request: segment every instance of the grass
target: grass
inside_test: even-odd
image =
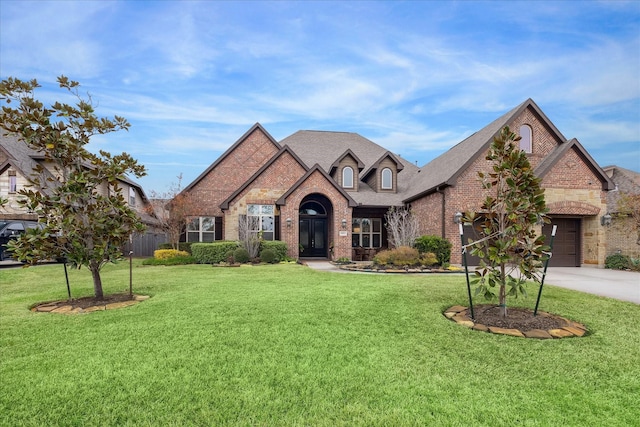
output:
[[[637,425],[640,413],[640,311],[637,305],[546,286],[540,308],[585,323],[592,332],[588,337],[539,341],[476,332],[448,321],[440,313],[449,306],[467,302],[463,275],[403,276],[316,272],[299,265],[267,265],[225,269],[199,265],[160,267],[134,261],[134,293],[153,295],[149,300],[125,309],[71,316],[29,312],[32,303],[67,297],[61,265],[0,270],[0,425],[150,425],[303,425],[326,426],[379,425],[606,426]],[[128,290],[128,263],[104,267],[103,278],[106,294]],[[75,297],[92,295],[90,274],[83,270],[69,272]],[[520,303],[530,306],[536,302],[531,298]]]

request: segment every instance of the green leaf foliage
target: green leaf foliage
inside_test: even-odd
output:
[[[127,153],[114,155],[102,150],[96,155],[85,148],[93,136],[129,129],[129,124],[124,118],[116,116],[112,119],[96,117],[91,99],[82,99],[77,91],[80,84],[61,75],[58,79],[59,86],[77,100],[75,104],[55,102],[48,108],[34,97],[35,90],[40,87],[36,80],[24,81],[10,77],[0,82],[0,101],[3,105],[0,117],[0,127],[9,134],[16,135],[28,148],[43,154],[47,169],[40,163],[28,178],[31,186],[20,191],[23,207],[38,214],[44,228],[31,230],[10,244],[16,259],[30,263],[60,257],[76,267],[87,266],[92,273],[95,296],[102,297],[100,269],[106,264],[122,256],[120,249],[133,233],[143,232],[144,227],[135,211],[130,208],[120,186],[121,180],[127,175],[143,177],[146,169]]]
[[[519,149],[517,141],[521,138],[505,126],[494,139],[486,158],[491,164],[492,173],[479,172],[478,176],[483,186],[489,193],[485,198],[481,207],[481,213],[466,212],[462,220],[467,224],[473,226],[478,238],[470,248],[470,253],[481,258],[472,281],[476,288],[476,295],[482,295],[489,299],[498,297],[503,316],[506,316],[506,297],[526,296],[525,281],[530,280],[539,281],[538,272],[542,266],[549,248],[544,245],[544,236],[537,234],[537,225],[550,222],[546,216],[547,209],[544,198],[544,189],[540,187],[540,179],[535,175],[525,152]]]

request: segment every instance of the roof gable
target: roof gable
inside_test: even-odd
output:
[[[224,200],[220,206],[222,210],[227,210],[231,202],[248,187],[265,171],[286,153],[290,154],[301,166],[306,171],[310,170],[295,153],[288,146],[284,146],[266,163],[240,187],[235,191],[225,200]]]
[[[506,126],[516,119],[526,109],[530,109],[555,139],[562,145],[566,142],[566,138],[561,133],[542,111],[533,100],[530,98],[473,134],[430,162],[422,168],[419,177],[413,184],[414,194],[403,201],[407,203],[448,186],[455,185],[457,178],[489,148],[495,136]]]
[[[536,176],[543,178],[553,167],[562,158],[573,148],[591,170],[600,180],[602,185],[602,189],[606,191],[615,189],[615,185],[611,179],[606,173],[595,161],[578,141],[578,140],[574,138],[566,143],[559,145],[553,152],[549,154],[535,170]]]
[[[348,156],[352,157],[355,162],[357,163],[358,171],[361,172],[364,168],[364,164],[357,155],[355,155],[351,149],[347,149],[343,154],[339,156],[335,162],[331,165],[329,173],[333,174],[333,173],[343,159]]]
[[[281,206],[286,204],[286,199],[299,187],[314,173],[316,172],[320,174],[345,198],[348,202],[349,207],[354,207],[359,206],[342,187],[338,186],[336,182],[330,177],[324,169],[317,164],[314,164],[291,188],[276,201],[276,205],[280,205]]]
[[[239,146],[252,134],[256,131],[261,131],[278,150],[282,147],[262,126],[260,123],[256,123],[220,156],[191,183],[183,189],[183,192],[187,192],[193,188],[196,185]]]
[[[371,166],[363,175],[362,178],[363,181],[367,181],[366,180],[370,174],[375,172],[383,161],[388,158],[396,164],[396,171],[399,172],[404,169],[403,163],[399,161],[399,160],[394,154],[389,151],[387,151],[375,162]]]

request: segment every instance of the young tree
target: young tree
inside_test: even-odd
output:
[[[479,171],[478,175],[489,194],[483,202],[480,215],[474,212],[466,212],[463,219],[465,223],[474,225],[481,238],[471,245],[471,253],[480,257],[480,264],[476,271],[474,282],[478,286],[475,294],[483,294],[489,299],[494,298],[497,287],[500,310],[500,314],[505,318],[507,314],[506,301],[507,296],[517,297],[519,293],[526,295],[524,284],[527,279],[539,281],[537,273],[542,266],[545,256],[544,236],[536,234],[535,225],[548,221],[545,215],[547,211],[544,196],[544,190],[540,186],[540,179],[536,177],[524,151],[521,150],[516,142],[521,139],[506,126],[494,139],[486,159],[492,163],[492,170],[488,174]]]
[[[408,209],[406,208],[391,207],[385,215],[386,226],[388,233],[388,238],[390,245],[396,248],[403,246],[413,247],[417,238],[419,237],[419,225],[417,217]]]
[[[63,258],[76,267],[85,266],[92,272],[95,298],[103,298],[103,292],[100,271],[105,264],[121,256],[120,249],[132,233],[144,231],[144,227],[135,211],[128,206],[119,186],[119,179],[129,172],[139,178],[145,174],[145,168],[125,152],[116,156],[102,150],[96,155],[85,149],[92,136],[128,129],[130,125],[124,118],[116,116],[112,119],[96,117],[90,96],[87,101],[78,94],[79,84],[61,75],[58,79],[59,86],[76,98],[75,105],[57,102],[48,107],[34,98],[34,90],[40,86],[36,80],[26,81],[10,78],[0,82],[0,100],[4,103],[0,117],[0,127],[12,134],[18,135],[28,147],[44,155],[47,169],[40,163],[29,178],[31,186],[20,191],[25,198],[21,203],[30,210],[37,213],[45,227],[32,229],[10,244],[14,255],[17,259],[31,263],[44,259]]]
[[[168,192],[162,194],[156,193],[151,193],[152,202],[148,213],[155,212],[158,219],[160,228],[165,231],[173,249],[178,249],[179,239],[185,228],[190,215],[195,212],[198,205],[197,200],[189,193],[183,192],[181,187],[182,179],[182,173],[177,178],[177,183],[172,183]]]

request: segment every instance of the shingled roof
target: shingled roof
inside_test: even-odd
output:
[[[306,130],[301,130],[280,141],[280,145],[287,145],[308,165],[319,165],[325,172],[329,173],[337,160],[344,156],[348,149],[364,165],[364,169],[367,170],[386,155],[392,155],[385,148],[356,133]],[[397,156],[392,156],[398,163],[399,172],[397,178],[397,193],[377,193],[362,181],[364,173],[360,172],[359,176],[360,180],[358,192],[349,192],[350,196],[361,206],[402,206],[402,200],[410,194],[410,187],[418,169],[414,164]]]

